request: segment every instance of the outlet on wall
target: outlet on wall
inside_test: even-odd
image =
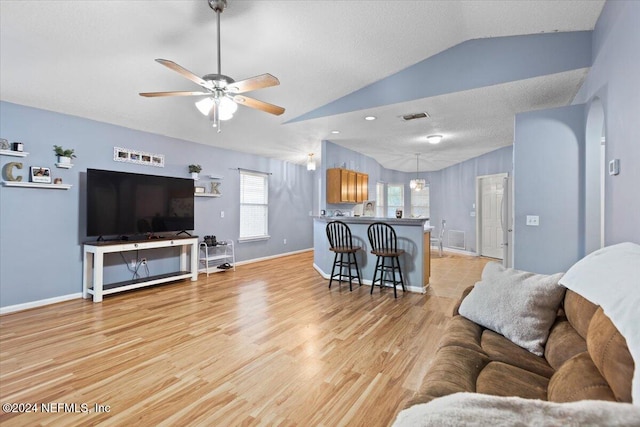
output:
[[[147,264],[147,260],[146,258],[142,258],[140,262],[142,264],[140,265],[145,265]]]
[[[283,244],[286,245],[287,244],[287,240],[285,237],[283,240]]]

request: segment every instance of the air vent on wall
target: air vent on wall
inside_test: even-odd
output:
[[[424,112],[418,112],[420,113],[416,113],[404,115],[403,114],[402,119],[405,121],[416,120],[414,119],[428,118],[430,117],[428,113]]]

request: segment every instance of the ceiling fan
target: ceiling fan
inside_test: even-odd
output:
[[[200,77],[172,61],[164,59],[156,59],[155,61],[165,66],[202,87],[204,91],[147,92],[138,94],[144,97],[187,96],[206,97],[195,103],[196,107],[205,115],[209,116],[218,132],[221,132],[220,120],[227,120],[231,118],[237,109],[238,104],[276,115],[284,114],[284,108],[242,95],[246,92],[279,85],[279,79],[268,73],[238,81],[221,73],[220,24],[220,15],[227,5],[227,0],[207,0],[210,8],[217,13],[217,58],[218,72],[214,74],[208,74]]]

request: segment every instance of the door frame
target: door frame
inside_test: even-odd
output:
[[[481,256],[482,234],[482,227],[480,210],[481,204],[481,180],[488,178],[501,178],[505,183],[503,186],[503,206],[501,212],[502,224],[504,240],[503,245],[503,256],[502,260],[504,265],[509,267],[511,263],[510,248],[510,242],[511,234],[509,230],[511,229],[511,215],[512,211],[511,206],[511,186],[509,182],[510,178],[508,173],[501,173],[476,176],[475,207],[474,209],[476,221],[476,255]]]

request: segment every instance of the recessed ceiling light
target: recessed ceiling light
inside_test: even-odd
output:
[[[440,143],[443,137],[442,135],[430,135],[426,137],[427,141],[431,144],[436,144]]]
[[[341,132],[338,130],[332,130],[331,133],[334,134],[338,134]]]
[[[374,116],[366,116],[364,119],[368,121],[371,121],[376,120],[376,117]]]

